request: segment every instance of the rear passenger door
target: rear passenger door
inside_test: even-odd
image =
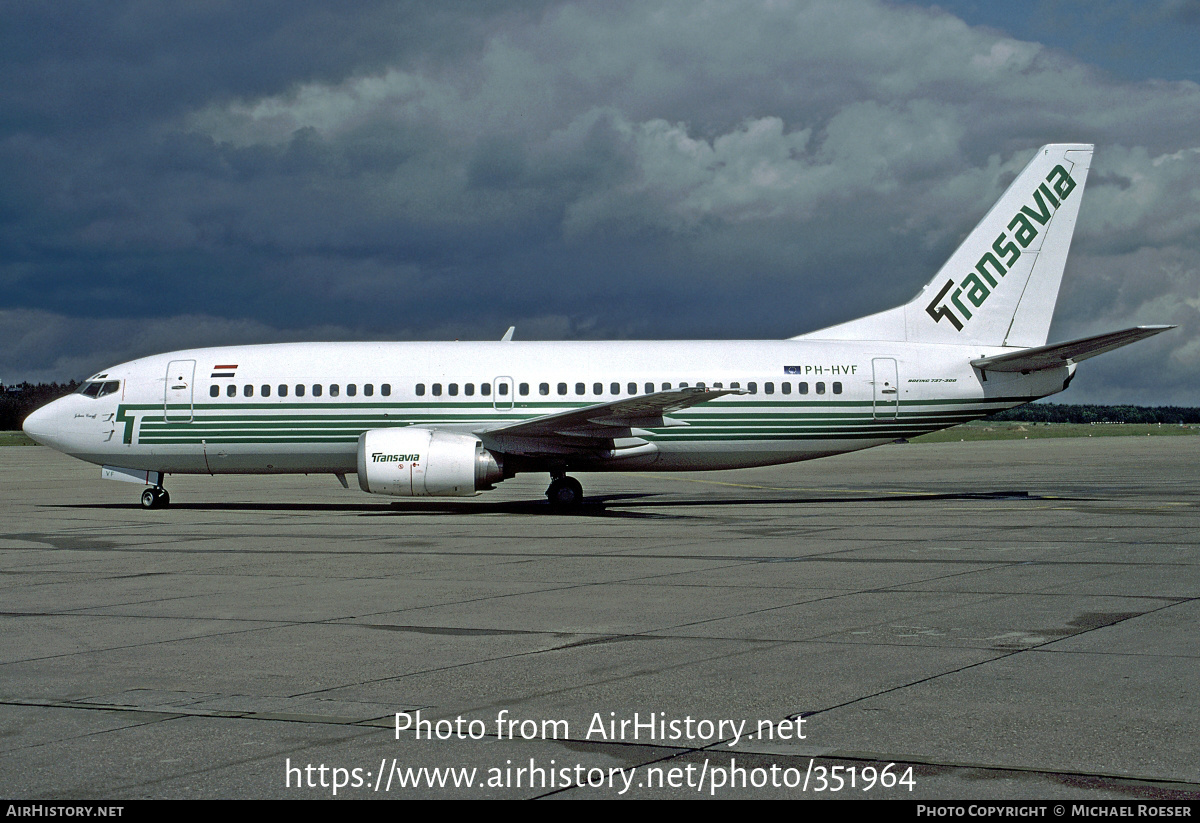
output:
[[[877,420],[895,420],[898,414],[899,394],[897,361],[892,358],[874,358],[872,362],[873,376],[873,417]]]

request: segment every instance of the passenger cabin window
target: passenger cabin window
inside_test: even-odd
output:
[[[672,384],[668,382],[663,382],[661,385],[661,391],[667,391],[671,390]],[[653,384],[647,384],[647,392],[649,393],[653,392]]]
[[[457,396],[459,393],[459,387],[457,383],[448,384],[448,396]]]
[[[832,382],[832,390],[834,394],[841,394],[843,390],[843,386],[841,382]]]
[[[529,393],[529,388],[530,388],[528,383],[520,383],[518,388],[520,396],[527,396]]]
[[[768,395],[774,394],[774,382],[766,382],[764,385],[764,393]]]
[[[347,396],[352,397],[357,396],[357,388],[356,384],[348,384],[346,388],[346,392]]]
[[[226,392],[227,396],[232,398],[236,396],[236,386],[232,384],[228,384]]]
[[[329,393],[331,397],[336,397],[340,395],[340,388],[339,384],[331,384],[329,388]]]
[[[593,393],[596,395],[603,395],[603,385],[598,382],[593,384]]]
[[[279,384],[277,388],[278,388],[278,395],[281,397],[288,397],[288,386],[285,384]]]
[[[297,397],[301,397],[305,396],[305,384],[296,384],[295,389],[295,394]]]
[[[508,384],[503,382],[498,384],[497,389],[497,393],[502,396],[507,396],[509,388]]]
[[[782,382],[781,385],[781,393],[785,395],[790,395],[792,391],[792,384],[789,382]]]
[[[271,388],[269,384],[263,384],[261,387],[261,396],[266,397],[270,397],[271,393]]]
[[[244,397],[252,397],[254,393],[254,389],[252,385],[248,384],[244,386],[243,393]]]
[[[584,395],[586,391],[586,387],[584,383],[580,382],[575,384],[575,391],[576,395]]]
[[[816,390],[816,394],[821,395],[825,394],[826,390],[826,386],[824,382],[817,382],[815,386]]]
[[[374,395],[374,385],[369,383],[364,385],[363,389],[364,395],[370,397]]]
[[[637,395],[637,384],[633,382],[629,382],[627,385],[628,393],[631,395]]]
[[[386,383],[381,385],[381,395],[386,397],[391,395],[391,385]]]
[[[654,384],[649,382],[645,383],[645,393],[649,394],[654,392]],[[669,384],[664,383],[662,386],[667,387],[663,389],[669,388]]]
[[[432,396],[441,396],[442,392],[442,385],[439,383],[433,383],[432,386]]]
[[[565,382],[561,382],[557,384],[557,393],[560,395],[566,395],[568,390],[568,386]]]
[[[800,382],[798,385],[798,394],[805,395],[809,393],[809,386],[807,382]]]
[[[543,396],[548,396],[550,392],[550,388],[548,383],[539,383],[539,394]]]
[[[757,383],[752,381],[747,383],[747,391],[751,394],[757,394]]]
[[[491,396],[491,383],[483,383],[480,387],[480,394],[483,396]]]
[[[322,396],[323,388],[321,384],[314,384],[312,388],[312,394],[314,397],[318,397]]]
[[[418,396],[424,396],[426,392],[426,386],[422,383],[417,383],[415,389],[415,394]]]
[[[219,397],[219,387],[215,385],[211,385],[209,391],[210,397]]]
[[[464,384],[464,395],[469,396],[474,396],[475,392],[475,384],[471,383],[466,383],[468,384]]]

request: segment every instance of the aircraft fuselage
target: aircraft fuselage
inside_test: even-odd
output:
[[[367,430],[411,426],[477,433],[487,448],[510,455],[512,470],[652,468],[658,470],[724,469],[792,462],[856,450],[951,426],[1060,391],[1071,370],[1066,367],[1027,374],[981,374],[968,360],[1004,349],[943,345],[799,340],[795,341],[342,343],[300,343],[184,350],[123,363],[92,377],[86,385],[116,383],[115,391],[71,394],[34,413],[25,428],[39,441],[90,463],[171,473],[236,473],[355,472],[358,437]],[[612,451],[524,454],[488,431],[519,421],[683,386],[738,391],[668,415],[664,425],[630,432],[630,436],[654,446],[626,457]]]

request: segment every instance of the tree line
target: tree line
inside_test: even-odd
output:
[[[1076,405],[1041,403],[1032,403],[995,414],[989,419],[1001,421],[1051,423],[1099,423],[1103,422],[1128,423],[1200,424],[1200,407],[1159,406],[1153,407],[1126,405]],[[52,400],[75,391],[81,384],[75,381],[64,383],[33,384],[27,383],[6,387],[0,393],[0,430],[18,430],[28,413]]]
[[[1076,405],[1041,403],[1033,403],[994,414],[990,419],[998,421],[1053,423],[1132,423],[1193,424],[1200,423],[1200,408],[1194,407],[1167,406],[1151,407],[1128,405]]]
[[[0,430],[5,431],[18,430],[28,414],[46,403],[75,391],[82,384],[76,381],[65,383],[31,384],[27,382],[10,386],[2,386],[0,393]]]

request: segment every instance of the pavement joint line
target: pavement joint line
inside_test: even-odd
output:
[[[943,644],[923,642],[913,642],[903,643],[886,640],[856,641],[829,637],[787,639],[771,638],[740,638],[711,635],[695,635],[651,634],[651,638],[689,641],[738,642],[750,644],[776,645],[787,644],[801,645],[814,644],[829,646],[843,646],[848,648],[875,647],[902,649],[927,649],[960,651],[1005,652],[1017,653],[1030,652],[1098,657],[1161,658],[1171,660],[1190,659],[1197,656],[1181,654],[1164,655],[1134,652],[1063,650],[1048,650],[1035,645],[1023,648],[971,645],[961,643],[953,644]],[[1079,636],[1077,634],[1055,639],[1061,641]],[[984,662],[989,662],[1009,655],[1001,655]]]
[[[699,754],[725,753],[731,756],[740,755],[749,756],[874,763],[889,763],[901,766],[920,766],[1006,773],[1011,772],[1022,774],[1081,779],[1112,780],[1124,784],[1144,784],[1161,789],[1190,792],[1200,788],[1200,783],[1168,777],[1100,771],[1080,771],[968,761],[948,761],[917,756],[885,754],[852,750],[828,749],[817,754],[805,753],[767,752],[748,750],[736,751],[728,747],[721,749],[717,748],[728,743],[727,738],[701,747],[666,747],[680,749],[633,767],[639,769]],[[665,747],[655,742],[632,742],[622,741],[603,741],[611,745],[650,747]],[[533,797],[540,799],[587,786],[572,784]],[[596,740],[564,740],[579,745],[597,744]]]
[[[36,700],[10,699],[0,701],[0,705],[104,711],[156,715],[166,720],[190,717],[274,721],[354,726],[372,725],[391,717],[392,714],[369,718],[270,711],[259,712],[246,710],[193,709],[182,707],[155,707],[62,700]]]
[[[950,675],[956,674],[1017,655],[1040,650],[1045,651],[1056,651],[1046,648],[1053,644],[1077,638],[1087,634],[1157,612],[1178,604],[1166,604],[1157,609],[1153,609],[1099,626],[1082,630],[1066,637],[1055,638],[1025,648],[1009,650],[1003,654],[917,679],[906,684],[901,684],[880,690],[872,694],[865,694],[838,704],[802,714],[805,717],[822,714],[898,691],[906,689]],[[907,646],[912,644],[894,644]]]
[[[660,553],[642,554],[636,547],[608,551],[564,552],[507,551],[497,550],[454,552],[443,550],[395,550],[385,549],[369,552],[326,550],[295,550],[279,551],[244,549],[201,550],[193,549],[153,549],[85,547],[4,549],[0,551],[22,551],[140,553],[173,553],[183,555],[226,554],[240,556],[265,556],[278,559],[296,556],[327,556],[336,558],[363,555],[382,558],[401,557],[492,558],[559,559],[591,558],[596,559],[677,559],[682,560],[771,561],[777,558],[767,555],[741,555]],[[1092,561],[1039,559],[1031,562],[1046,563],[1081,563],[1111,565],[1164,565],[1163,561]],[[899,545],[910,544],[923,545],[928,543],[928,537],[888,536],[888,542]],[[822,558],[832,555],[863,550],[861,546],[802,555],[795,559]],[[967,537],[957,541],[963,543],[978,543],[985,550],[996,541],[982,538]],[[212,574],[217,573],[201,569],[197,570],[156,572],[159,575],[192,574]],[[1177,541],[1165,539],[1138,542],[1148,546],[1174,546]],[[67,574],[86,574],[51,568],[23,573]],[[1057,527],[1061,530],[1094,532],[1095,526]],[[905,558],[888,560],[871,559],[863,562],[916,562]],[[1027,529],[1023,526],[1014,526],[998,530],[1018,533]],[[1121,528],[1137,531],[1141,526],[1113,527],[1105,526],[1106,532]],[[773,536],[767,539],[784,540],[797,536],[793,532],[788,535]],[[1063,539],[1046,539],[1038,542],[1061,544]],[[1196,562],[1176,561],[1174,565],[1194,566]],[[529,537],[513,537],[514,541],[526,542]],[[626,538],[631,542],[640,542],[636,536]],[[859,542],[861,538],[835,538]],[[987,528],[987,534],[993,534],[999,529]],[[971,562],[990,562],[982,559]],[[1088,547],[1078,547],[1077,552]]]
[[[878,494],[911,495],[929,494],[924,491],[900,491],[835,488],[823,487],[779,487],[711,480],[696,478],[685,478],[668,476],[660,473],[644,472],[637,476],[673,482],[679,481],[710,485],[778,491],[797,492],[801,491],[810,492],[817,492],[859,494],[873,493]],[[618,472],[614,474],[626,476],[634,476],[627,472]]]
[[[111,646],[98,649],[84,649],[39,657],[25,658],[0,662],[0,667],[12,665],[118,651],[130,649],[143,648],[174,643],[251,633],[276,628],[284,628],[299,624],[277,621],[262,621],[270,625],[258,625],[238,630],[222,631],[115,646]],[[130,617],[126,615],[101,615],[67,614],[60,616],[73,617],[102,617],[123,618]],[[135,619],[158,619],[197,620],[193,617],[178,617],[156,616],[149,618],[135,616]],[[250,622],[239,618],[230,618],[234,622]],[[213,618],[214,622],[223,619]]]
[[[571,643],[543,649],[535,649],[492,657],[461,662],[438,667],[377,678],[299,693],[293,696],[309,696],[353,687],[397,681],[412,677],[533,656],[570,650],[608,642],[619,642],[631,639],[643,639],[658,642],[667,639],[647,633],[610,634],[606,639],[601,639],[585,644]],[[751,649],[738,649],[731,653],[709,655],[695,659],[684,660],[656,670],[662,672],[711,661],[731,658],[750,653]],[[616,682],[632,676],[623,674],[617,677],[587,681],[586,686]],[[761,647],[784,646],[791,641],[768,640],[757,644],[753,650],[758,651]],[[578,683],[567,687],[539,692],[539,696],[563,693],[577,689]],[[736,640],[725,640],[731,643],[741,643]]]
[[[778,605],[736,614],[719,616],[678,624],[651,631],[666,631],[720,621],[792,607],[811,604],[846,597],[851,597],[866,593],[893,593],[900,594],[912,591],[921,592],[922,590],[897,589],[893,586],[867,589],[861,589],[833,594],[825,597]],[[985,571],[1008,568],[1014,565],[1024,565],[1024,562],[1015,564],[997,564],[989,568],[962,572],[931,579],[943,579]],[[980,592],[979,595],[989,598],[981,602],[989,602],[1018,594],[1029,594],[1028,592],[1012,593]],[[1074,593],[1038,593],[1050,596],[1078,596]],[[814,636],[814,640],[844,634],[844,631],[830,634]],[[1145,599],[1165,599],[1176,600],[1176,598],[1168,598],[1153,596],[1141,596]],[[932,589],[929,593],[938,594],[946,594],[947,592]],[[922,612],[909,617],[915,618],[930,612]],[[972,592],[951,592],[955,594],[969,594]],[[921,645],[919,644],[895,644],[899,645]],[[1185,601],[1192,598],[1182,598]]]
[[[649,631],[662,631],[666,632],[692,626],[697,626],[737,618],[742,618],[752,615],[761,614],[802,605],[809,605],[856,595],[862,593],[860,590],[846,593],[836,593],[823,597],[756,609],[736,614],[711,617],[656,629]]]
[[[927,766],[1046,775],[1081,778],[1110,779],[1152,784],[1169,784],[1179,786],[1181,790],[1193,790],[1200,787],[1200,783],[1158,776],[1099,771],[1083,771],[1069,770],[969,761],[950,761],[910,755],[899,755],[847,750],[829,750],[816,755],[799,754],[789,756],[810,757],[817,759],[848,760],[873,763],[886,762],[902,765]],[[718,741],[699,750],[707,752],[722,742]],[[755,752],[764,756],[778,756],[775,752],[767,753]]]

